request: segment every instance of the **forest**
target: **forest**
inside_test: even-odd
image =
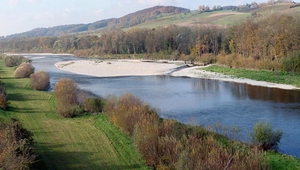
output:
[[[299,34],[300,22],[299,15],[295,12],[280,12],[267,14],[254,13],[244,21],[227,27],[215,25],[186,26],[172,25],[165,27],[159,27],[151,29],[147,28],[134,28],[126,30],[118,29],[104,32],[100,35],[90,34],[74,34],[55,37],[35,37],[4,39],[0,41],[0,49],[4,52],[27,52],[31,53],[40,52],[63,53],[70,53],[82,57],[100,57],[105,58],[109,57],[138,58],[182,60],[189,60],[195,62],[203,62],[207,64],[215,62],[233,67],[250,68],[269,70],[299,71],[299,62],[295,54],[300,50],[300,43]],[[290,62],[294,63],[292,67]]]

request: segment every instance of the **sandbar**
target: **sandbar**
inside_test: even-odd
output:
[[[73,61],[59,62],[55,64],[58,69],[79,74],[100,77],[111,77],[134,76],[140,76],[163,75],[168,75],[178,77],[187,77],[194,78],[211,79],[216,80],[225,81],[248,84],[256,86],[263,86],[273,88],[278,88],[282,89],[291,90],[300,89],[292,85],[272,83],[263,81],[259,81],[243,78],[238,78],[233,76],[201,70],[204,66],[186,67],[183,62],[163,61],[154,61],[132,60],[113,60],[109,61],[105,60],[104,61],[94,60],[77,60]]]

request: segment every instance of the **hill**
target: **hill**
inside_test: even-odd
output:
[[[110,30],[115,29],[119,29],[131,27],[144,22],[147,21],[156,19],[158,16],[185,13],[187,13],[191,11],[188,9],[178,7],[166,6],[157,6],[145,9],[126,15],[120,18],[114,18],[102,20],[93,23],[85,24],[80,24],[66,25],[58,26],[47,28],[38,28],[22,33],[10,35],[5,38],[29,37],[52,36],[60,36],[66,34],[79,33],[86,32],[90,32],[101,29]]]

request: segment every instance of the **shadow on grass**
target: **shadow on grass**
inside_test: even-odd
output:
[[[25,108],[18,108],[9,106],[6,111],[9,111],[19,113],[41,113],[42,110],[37,109]]]
[[[27,100],[27,96],[26,98],[23,94],[13,93],[9,93],[8,95],[8,99],[11,101],[23,101]]]
[[[38,95],[30,94],[26,95],[19,93],[9,93],[8,95],[8,99],[11,101],[40,101],[45,100],[43,101],[47,101],[50,100],[44,97],[39,97]]]
[[[69,144],[65,144],[53,145],[45,143],[41,143],[36,151],[40,153],[37,154],[39,155],[37,159],[38,161],[33,165],[32,169],[37,169],[50,170],[54,169],[58,170],[61,169],[66,170],[71,169],[69,170],[82,169],[86,170],[89,169],[101,169],[116,170],[123,169],[121,170],[132,169],[139,169],[143,168],[141,166],[136,164],[130,165],[113,165],[109,162],[99,160],[97,159],[102,159],[93,157],[94,152],[60,152],[59,149],[65,147]],[[98,163],[101,162],[103,163]]]

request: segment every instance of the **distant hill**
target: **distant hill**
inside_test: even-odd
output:
[[[127,30],[133,28],[145,28],[150,29],[160,27],[165,27],[170,25],[191,26],[214,25],[226,27],[242,21],[251,15],[258,14],[262,15],[270,13],[286,12],[288,13],[292,12],[299,13],[299,4],[289,3],[276,3],[278,4],[270,5],[266,4],[260,7],[249,6],[245,5],[239,6],[224,6],[216,10],[210,10],[202,12],[198,10],[191,11],[185,8],[170,6],[156,6],[131,13],[119,18],[114,18],[102,20],[87,24],[82,24],[64,25],[47,28],[38,28],[22,33],[10,35],[6,37],[0,37],[0,39],[5,39],[29,37],[43,37],[47,36],[50,37],[54,36],[57,37],[68,34],[87,34],[100,35],[103,31],[107,31],[119,29]]]
[[[143,22],[156,19],[158,16],[166,14],[177,14],[190,12],[190,10],[185,8],[176,7],[170,6],[157,6],[138,11],[124,16],[120,18],[116,18],[101,20],[93,23],[85,24],[80,24],[66,25],[58,26],[47,28],[38,28],[22,33],[10,35],[5,38],[9,38],[28,37],[53,36],[60,36],[66,34],[78,33],[94,31],[100,29],[109,29],[107,30],[118,29],[127,28],[135,25],[143,23]]]

